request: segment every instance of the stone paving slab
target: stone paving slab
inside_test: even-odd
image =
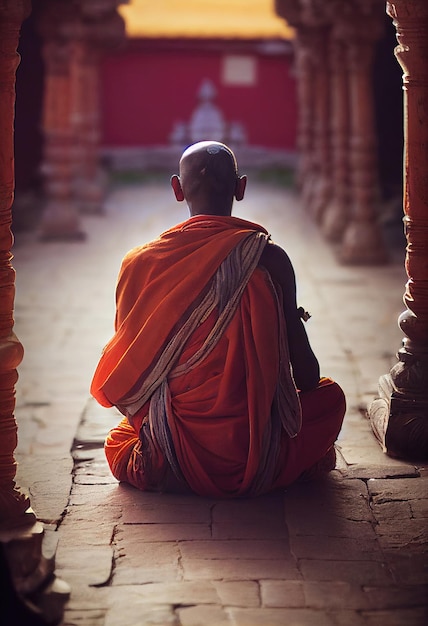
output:
[[[107,612],[111,606],[112,595],[111,588],[107,586],[100,587],[88,586],[84,581],[80,580],[76,577],[73,581],[73,592],[67,605],[67,623],[73,623],[75,616],[83,611],[87,614],[95,609],[102,614],[104,619]]]
[[[122,522],[126,524],[156,523],[158,522],[174,524],[181,523],[209,523],[211,519],[211,514],[210,505],[202,502],[186,503],[185,504],[168,502],[166,496],[165,503],[157,502],[146,507],[135,504],[123,510]]]
[[[108,613],[103,624],[105,626],[116,626],[121,623],[132,625],[144,624],[146,626],[176,626],[177,622],[175,613],[173,608],[168,605],[163,606],[155,605],[145,605],[122,603],[117,606],[113,607]]]
[[[421,478],[416,481],[412,478],[405,478],[397,477],[394,481],[378,479],[370,479],[367,484],[369,492],[373,500],[373,504],[382,504],[386,502],[400,501],[403,500],[403,494],[406,494],[406,500],[421,500],[426,502],[428,491],[428,478]],[[428,508],[426,512],[428,518]]]
[[[230,615],[232,619],[232,623],[238,626],[284,626],[284,624],[292,626],[298,626],[303,623],[306,626],[332,626],[334,623],[330,617],[325,613],[319,610],[284,608],[286,609],[276,608],[263,608],[259,609],[230,609]]]
[[[251,558],[254,559],[283,560],[292,558],[289,547],[288,541],[272,540],[247,540],[243,539],[233,540],[224,541],[220,540],[204,541],[182,541],[178,543],[183,559],[213,559],[213,560],[234,558],[238,560]]]
[[[408,477],[420,477],[420,469],[419,469],[409,464],[402,464],[398,463],[394,466],[376,465],[362,465],[354,464],[347,466],[344,468],[341,467],[337,469],[344,478],[354,478],[363,480],[376,479],[384,479]]]
[[[302,213],[296,195],[286,190],[249,183],[247,199],[236,207],[237,215],[266,225],[275,240],[288,251],[296,270],[299,302],[313,314],[306,328],[324,374],[334,377],[344,388],[349,407],[338,443],[338,466],[327,479],[295,486],[263,498],[223,501],[180,495],[142,493],[113,479],[102,451],[106,432],[122,418],[115,409],[102,409],[89,396],[89,384],[103,346],[113,333],[114,287],[123,254],[188,216],[184,207],[174,202],[166,184],[115,188],[109,196],[104,217],[82,216],[82,224],[88,236],[86,242],[42,244],[30,233],[19,236],[14,250],[17,273],[16,331],[26,350],[17,389],[19,483],[30,492],[33,507],[57,540],[56,573],[73,586],[61,626],[313,626],[424,626],[428,622],[426,597],[428,581],[426,550],[427,469],[386,457],[371,434],[364,410],[376,393],[378,378],[396,362],[395,353],[402,343],[397,321],[406,279],[402,261],[378,268],[338,266],[334,248],[326,245],[314,223]]]
[[[426,623],[428,615],[426,608],[402,609],[391,611],[365,612],[363,616],[366,626],[382,626],[386,625],[391,626],[419,626]]]
[[[251,523],[244,523],[232,519],[230,522],[220,523],[214,524],[212,528],[212,537],[219,540],[226,539],[259,540],[268,536],[272,536],[278,539],[288,537],[288,532],[282,516],[280,518],[276,517],[269,520],[269,522],[261,524]]]
[[[292,519],[307,518],[312,520],[315,527],[323,516],[333,516],[337,519],[337,523],[341,523],[341,519],[373,523],[374,519],[369,500],[369,494],[365,482],[360,480],[350,480],[338,478],[334,471],[329,477],[323,480],[294,485],[285,492],[285,513],[287,522]]]
[[[17,454],[18,467],[17,476],[18,482],[22,489],[30,495],[32,507],[37,511],[37,515],[40,520],[47,523],[58,523],[67,505],[72,485],[72,479],[73,461],[70,454],[63,456],[36,454],[27,455]],[[56,482],[51,482],[54,475]]]
[[[75,541],[69,542],[60,541],[56,556],[56,562],[58,571],[66,571],[68,580],[77,579],[80,583],[84,583],[88,586],[101,586],[106,584],[111,577],[113,564],[113,550],[111,545],[101,545],[97,543],[94,545],[82,545],[77,559],[76,556],[76,545]]]
[[[241,582],[227,581],[182,581],[174,582],[149,583],[145,585],[116,586],[111,589],[110,606],[114,605],[120,596],[125,596],[128,602],[134,603],[153,605],[159,604],[164,606],[166,597],[171,605],[181,606],[198,604],[213,605],[218,604],[232,606],[260,606],[258,584],[252,581]]]
[[[304,579],[308,581],[331,581],[335,582],[339,581],[359,586],[369,585],[372,586],[382,586],[390,584],[394,582],[390,572],[385,564],[377,561],[373,562],[371,559],[354,561],[346,560],[333,560],[301,559],[299,562],[299,568]]]
[[[415,554],[407,550],[401,550],[389,554],[389,567],[395,582],[402,585],[413,585],[428,584],[428,561],[426,553],[421,554],[419,553]]]
[[[274,579],[294,580],[300,578],[300,574],[295,563],[287,560],[277,559],[259,559],[255,558],[239,559],[195,559],[183,561],[184,576],[186,580],[196,580],[200,579],[209,580],[257,580],[269,578]]]
[[[380,547],[384,552],[388,552],[396,550],[411,550],[413,553],[418,552],[427,555],[428,535],[428,526],[426,518],[417,520],[413,519],[400,520],[399,524],[394,518],[389,520],[381,522],[378,527],[377,534]]]
[[[65,615],[65,620],[62,626],[105,626],[105,609],[87,609],[89,610],[82,609],[78,609],[69,612],[69,615]]]
[[[137,541],[141,544],[145,543],[168,542],[177,542],[196,541],[207,540],[211,538],[211,526],[207,523],[195,523],[181,524],[157,522],[150,522],[143,525],[134,526],[128,524],[117,529],[116,539],[119,540],[123,537],[128,541]]]
[[[364,537],[349,538],[324,536],[322,543],[320,541],[320,535],[315,537],[307,536],[293,537],[291,543],[292,551],[296,558],[301,559],[312,558],[326,560],[336,560],[363,561],[367,560],[378,561],[383,561],[383,555],[377,543],[377,538],[368,539]]]

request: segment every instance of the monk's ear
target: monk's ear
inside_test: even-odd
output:
[[[178,202],[184,201],[184,194],[181,185],[180,179],[178,175],[173,175],[171,178],[171,185],[174,192],[175,197]]]
[[[235,197],[237,201],[239,201],[243,199],[245,192],[247,181],[247,177],[248,176],[245,175],[238,177],[236,182]]]

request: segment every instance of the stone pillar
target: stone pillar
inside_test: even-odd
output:
[[[322,230],[330,240],[342,240],[339,258],[341,262],[349,264],[378,264],[386,261],[385,247],[377,220],[379,201],[379,186],[376,157],[376,140],[374,116],[372,64],[375,44],[382,32],[384,9],[384,0],[365,0],[361,3],[350,0],[275,0],[276,12],[296,29],[295,46],[297,62],[301,49],[306,55],[305,62],[298,63],[299,123],[299,158],[304,167],[299,168],[298,179],[303,204],[321,224]]]
[[[298,112],[297,142],[298,156],[298,164],[296,176],[296,182],[298,187],[302,192],[306,180],[311,177],[312,170],[314,135],[314,105],[315,101],[314,92],[313,40],[309,33],[305,33],[304,29],[299,29],[297,39],[294,46],[296,62],[297,82]]]
[[[106,180],[101,168],[99,158],[100,125],[99,82],[99,67],[98,54],[86,45],[81,47],[83,54],[80,60],[76,99],[76,109],[73,114],[72,124],[75,130],[75,149],[78,155],[75,175],[73,179],[73,190],[77,205],[82,213],[103,214],[103,205],[106,189]]]
[[[379,382],[379,397],[369,406],[369,416],[373,430],[385,452],[392,456],[417,460],[428,460],[428,151],[428,4],[420,0],[395,0],[387,3],[387,12],[393,18],[399,44],[394,51],[403,70],[404,108],[404,221],[407,244],[405,266],[408,277],[404,295],[404,302],[407,308],[399,317],[399,326],[405,335],[402,348],[398,352],[398,363],[393,367],[388,375],[382,376]]]
[[[0,0],[0,128],[1,132],[0,151],[0,548],[3,582],[7,575],[16,594],[12,597],[8,589],[8,615],[2,602],[2,620],[17,622],[17,616],[9,614],[15,610],[20,613],[20,624],[34,623],[33,619],[46,618],[49,623],[58,623],[62,615],[63,606],[69,595],[69,586],[54,577],[54,558],[47,559],[42,555],[43,525],[37,521],[29,500],[15,485],[16,465],[14,455],[17,444],[17,424],[14,416],[15,402],[15,384],[17,380],[17,368],[23,357],[23,347],[13,332],[14,320],[15,273],[11,263],[11,249],[13,242],[11,230],[12,216],[11,209],[14,191],[14,157],[13,134],[15,96],[15,75],[19,60],[17,49],[22,21],[29,15],[31,7],[30,0]],[[32,604],[27,606],[24,599],[31,596]]]
[[[329,99],[330,99],[328,46],[329,30],[325,4],[320,0],[276,0],[275,5],[276,13],[285,19],[296,31],[294,46],[296,60],[297,86],[299,113],[297,138],[298,156],[297,184],[301,192],[303,206],[317,219],[320,219],[331,193],[329,116]]]
[[[76,83],[78,77],[82,30],[75,1],[70,2],[50,0],[46,0],[39,27],[43,40],[43,54],[45,65],[45,80],[43,114],[44,151],[42,169],[45,182],[46,205],[40,222],[40,235],[43,240],[82,240],[85,236],[81,229],[78,207],[73,192],[73,183],[79,156],[76,149],[73,123],[73,113],[75,106]]]
[[[330,126],[331,117],[330,108],[331,91],[330,82],[329,53],[328,55],[330,29],[326,26],[317,26],[312,28],[313,52],[313,75],[314,85],[313,89],[314,107],[313,138],[312,152],[313,156],[313,163],[312,180],[308,182],[308,193],[306,193],[306,185],[304,185],[302,195],[305,206],[316,221],[320,221],[331,196],[331,171]],[[307,18],[310,23],[312,15]]]
[[[331,81],[330,132],[331,154],[331,178],[332,182],[330,198],[322,216],[322,232],[329,241],[340,241],[349,219],[349,205],[350,201],[349,184],[350,177],[349,166],[349,97],[348,78],[346,65],[343,61],[345,56],[346,42],[342,27],[343,21],[338,19],[333,21],[329,44],[329,50]]]
[[[384,244],[377,219],[377,212],[380,200],[379,180],[377,164],[376,136],[374,120],[373,85],[373,64],[375,43],[380,37],[382,33],[384,10],[384,0],[370,0],[363,3],[352,2],[351,11],[347,21],[347,53],[346,57],[349,80],[350,110],[350,135],[349,152],[351,210],[349,223],[344,233],[340,253],[340,261],[346,264],[381,264],[387,260]]]
[[[22,21],[30,14],[31,7],[30,0],[0,0],[0,122],[1,128],[0,157],[0,350],[0,522],[23,517],[30,523],[36,521],[33,513],[25,514],[29,506],[29,501],[15,487],[16,464],[14,458],[17,441],[17,426],[14,415],[15,401],[15,384],[18,377],[16,369],[23,358],[23,347],[13,332],[14,320],[13,316],[15,292],[15,272],[11,264],[12,259],[11,248],[13,244],[13,237],[11,232],[12,214],[11,209],[14,192],[14,158],[13,135],[15,95],[15,76],[19,61],[17,49]]]
[[[117,12],[117,6],[122,3],[121,0],[102,0],[95,3],[91,0],[79,0],[79,8],[83,29],[81,53],[79,57],[79,74],[75,86],[75,93],[72,123],[75,129],[76,149],[78,154],[76,174],[73,185],[75,197],[82,213],[102,214],[107,184],[106,176],[100,164],[100,118],[101,104],[100,81],[100,64],[105,51],[117,47],[125,38],[125,27],[123,19]]]

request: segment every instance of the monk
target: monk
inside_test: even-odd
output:
[[[158,239],[130,251],[124,258],[117,283],[115,333],[103,352],[91,384],[91,393],[103,407],[116,406],[125,418],[108,433],[104,449],[113,476],[142,490],[188,492],[216,498],[254,496],[288,486],[296,480],[335,468],[334,444],[341,427],[345,410],[344,394],[338,384],[320,376],[319,365],[309,343],[302,319],[306,313],[297,306],[295,276],[291,262],[284,250],[273,242],[264,227],[231,215],[233,202],[243,199],[247,177],[239,175],[234,154],[226,145],[210,140],[191,145],[181,156],[178,175],[172,176],[171,183],[176,199],[187,203],[191,218],[162,233]]]

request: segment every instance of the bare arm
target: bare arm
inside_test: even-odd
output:
[[[296,302],[296,286],[294,269],[288,256],[282,248],[272,243],[268,243],[263,252],[260,262],[269,272],[273,281],[281,287],[283,299],[283,307],[286,324],[290,355],[294,379],[297,386],[302,391],[311,389],[317,386],[320,376],[319,365],[310,345]]]

